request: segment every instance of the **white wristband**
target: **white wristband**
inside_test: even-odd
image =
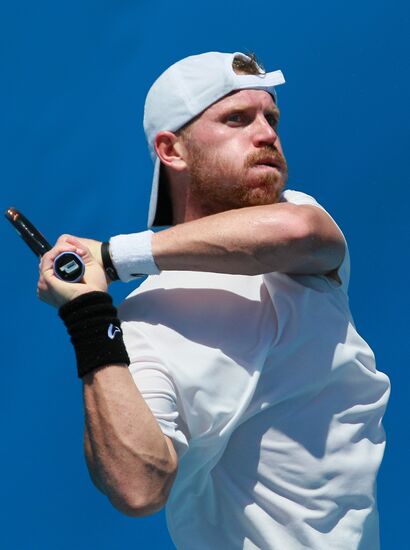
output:
[[[150,229],[143,232],[124,235],[118,235],[111,238],[109,244],[110,255],[115,268],[121,281],[127,282],[144,275],[160,274],[160,272],[153,258],[151,242],[153,233]]]

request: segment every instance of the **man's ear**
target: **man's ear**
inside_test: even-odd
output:
[[[154,142],[154,146],[157,154],[163,164],[173,170],[180,172],[184,171],[186,168],[186,150],[179,137],[172,132],[168,131],[161,131],[156,136]]]

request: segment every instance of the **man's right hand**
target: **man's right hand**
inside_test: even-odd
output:
[[[56,245],[42,257],[40,264],[40,274],[38,282],[37,291],[38,297],[43,301],[57,308],[83,294],[94,291],[98,291],[107,292],[108,285],[106,275],[102,266],[94,257],[90,250],[85,244],[86,240],[98,244],[98,242],[85,239],[80,240],[68,235],[62,235],[57,241]],[[55,258],[63,252],[74,252],[80,256],[84,262],[85,266],[85,273],[82,281],[75,283],[64,282],[55,276],[53,267]]]

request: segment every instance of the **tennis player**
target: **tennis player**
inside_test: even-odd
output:
[[[160,231],[114,236],[107,244],[63,235],[42,261],[38,292],[41,299],[59,308],[75,349],[79,376],[83,379],[85,414],[85,453],[92,480],[118,510],[135,517],[159,511],[165,504],[170,535],[179,550],[303,550],[377,550],[380,545],[375,481],[386,443],[381,421],[389,396],[389,379],[376,369],[374,355],[355,327],[348,304],[349,256],[345,238],[333,219],[315,199],[299,191],[285,190],[287,167],[278,134],[279,112],[275,88],[285,81],[280,71],[265,72],[252,55],[211,52],[183,59],[166,70],[151,87],[145,103],[144,126],[154,166],[148,226],[170,226]],[[75,251],[83,257],[87,270],[82,284],[63,283],[52,274],[53,258],[64,250]],[[116,310],[107,291],[109,279],[131,280],[142,274],[150,275]]]

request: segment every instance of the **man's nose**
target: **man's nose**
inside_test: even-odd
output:
[[[264,116],[262,116],[257,118],[254,122],[255,125],[253,137],[254,145],[260,147],[266,145],[271,145],[275,144],[278,139],[278,135],[276,131]]]

